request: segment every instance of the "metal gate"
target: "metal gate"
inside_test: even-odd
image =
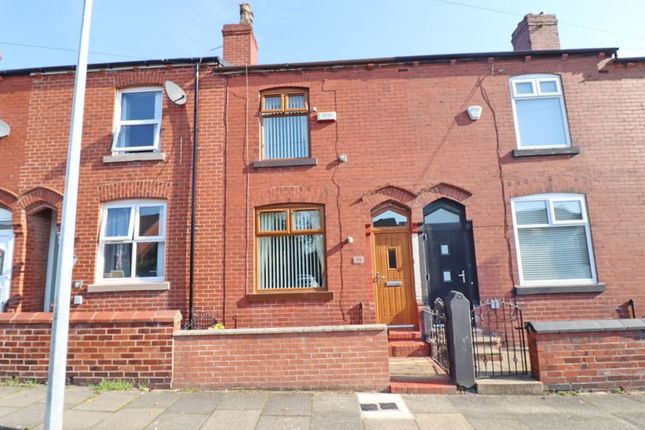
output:
[[[424,307],[424,324],[426,341],[430,344],[431,356],[446,372],[450,372],[450,357],[448,349],[448,337],[446,332],[447,318],[444,302],[440,297],[434,301],[433,308],[428,307]]]
[[[530,364],[527,357],[528,348],[521,308],[515,304],[501,299],[491,299],[483,301],[480,306],[474,307],[471,313],[472,323],[473,355],[476,378],[521,375],[527,375],[530,370]]]

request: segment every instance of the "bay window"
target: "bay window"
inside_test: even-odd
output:
[[[257,283],[256,290],[267,292],[285,290],[321,289],[325,288],[325,262],[324,225],[322,207],[285,207],[258,210],[256,216]]]

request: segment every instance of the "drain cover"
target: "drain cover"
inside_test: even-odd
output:
[[[361,403],[360,406],[361,410],[364,411],[377,411],[378,409],[378,405],[376,404],[365,404]]]
[[[412,415],[409,411],[402,397],[398,394],[380,393],[357,393],[358,400],[360,405],[361,416],[366,419],[413,419]]]

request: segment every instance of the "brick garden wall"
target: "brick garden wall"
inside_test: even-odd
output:
[[[309,328],[240,329],[236,330],[180,332],[175,335],[175,362],[173,388],[198,388],[219,389],[242,388],[283,389],[326,389],[383,391],[389,387],[389,378],[387,336],[385,326],[378,325],[360,326],[333,326]]]
[[[159,311],[155,312],[84,312],[72,313],[70,323],[67,378],[71,383],[78,384],[96,383],[103,379],[128,380],[146,384],[153,388],[170,388],[172,378],[173,341],[172,333],[179,328],[181,316],[178,311]],[[43,381],[47,379],[52,318],[52,313],[26,313],[0,314],[0,379],[16,378]]]
[[[645,390],[645,320],[627,320],[631,321],[641,321],[642,327],[621,330],[548,333],[530,332],[528,338],[532,373],[533,377],[544,383],[550,390],[607,390],[619,388]]]

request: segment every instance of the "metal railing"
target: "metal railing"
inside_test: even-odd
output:
[[[424,328],[426,341],[431,345],[431,356],[445,371],[450,372],[450,357],[448,347],[448,337],[446,332],[447,318],[443,299],[437,298],[434,303],[432,309],[428,306],[424,307]]]
[[[528,346],[524,323],[521,310],[516,304],[500,299],[489,299],[473,309],[471,313],[472,322],[473,354],[476,377],[492,377],[522,375],[529,374],[530,364],[528,360]]]

